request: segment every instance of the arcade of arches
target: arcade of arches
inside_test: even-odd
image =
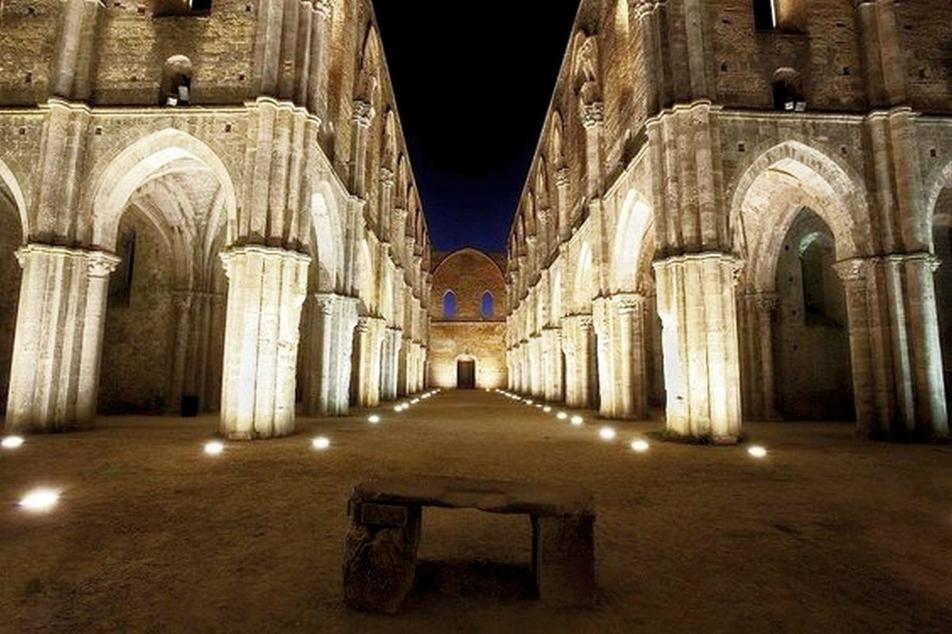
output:
[[[28,50],[33,58],[0,67],[0,383],[8,430],[59,431],[91,426],[98,412],[191,415],[219,411],[222,434],[238,440],[292,434],[296,415],[339,415],[434,386],[503,387],[612,418],[635,419],[662,412],[670,436],[729,443],[741,437],[743,420],[852,420],[865,435],[906,440],[948,436],[947,380],[952,376],[952,267],[937,266],[952,257],[952,86],[946,34],[925,27],[952,23],[949,3],[821,0],[781,2],[765,14],[761,3],[640,0],[582,0],[565,59],[502,259],[469,250],[434,259],[371,5],[367,0],[260,1],[143,5],[137,10],[81,0],[35,5],[14,0],[5,4],[0,53],[12,61]],[[202,20],[206,33],[228,32],[228,48],[209,52],[202,37],[181,35],[189,20]],[[149,42],[148,54],[133,59],[125,53],[130,40]]]
[[[1,30],[38,58],[29,60],[31,90],[22,89],[21,69],[0,69],[0,248],[0,380],[8,431],[64,431],[91,427],[97,414],[168,414],[187,416],[220,411],[220,433],[231,439],[271,438],[293,433],[296,415],[344,415],[352,405],[366,407],[422,391],[429,335],[430,244],[426,224],[406,150],[371,6],[363,0],[320,0],[284,13],[285,2],[215,2],[212,10],[161,3],[137,11],[80,0],[69,0],[37,10],[8,1]],[[228,51],[211,54],[202,38],[180,36],[191,19],[230,33]],[[152,43],[147,55],[131,58],[124,37]],[[305,33],[306,51],[290,45]],[[57,46],[38,45],[57,32]]]
[[[937,18],[952,20],[952,8],[940,2],[686,2],[646,0],[582,1],[554,95],[509,236],[507,271],[507,360],[510,390],[542,399],[597,409],[604,418],[633,419],[664,416],[669,437],[732,444],[742,437],[744,420],[848,420],[869,437],[911,440],[948,437],[947,381],[952,375],[952,271],[939,263],[952,261],[952,85],[947,31],[928,30]],[[826,55],[835,38],[835,62],[810,65],[807,60]],[[831,33],[834,23],[854,30]]]

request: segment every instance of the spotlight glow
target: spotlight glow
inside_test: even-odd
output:
[[[768,452],[764,447],[758,446],[753,446],[748,449],[748,454],[753,457],[758,459],[762,459],[766,457]]]
[[[546,405],[543,409],[543,412],[547,413],[551,413],[552,409],[551,407],[547,406]]]
[[[204,447],[204,453],[209,456],[218,456],[222,454],[224,450],[224,444],[219,441],[211,441],[206,443]]]
[[[410,403],[414,405],[419,403],[420,401],[419,397],[414,399]]]
[[[650,446],[648,442],[644,440],[636,439],[631,442],[630,446],[632,450],[638,453],[645,453],[649,450]]]
[[[570,422],[574,426],[578,427],[583,425],[584,421],[584,419],[580,416],[577,415],[572,417]]]
[[[558,412],[556,416],[557,420],[566,420],[568,417],[567,413],[563,412]]]
[[[531,406],[535,403],[531,400],[528,400],[528,399],[524,402],[528,405]]]
[[[59,491],[43,488],[39,488],[31,491],[19,501],[19,506],[24,509],[33,512],[46,512],[52,509],[58,503],[60,495]]]
[[[371,424],[375,425],[380,424],[381,420],[380,416],[376,415],[372,415],[368,417],[368,422]]]
[[[19,436],[6,436],[0,443],[4,449],[15,449],[21,447],[24,443],[24,439]]]
[[[616,437],[616,432],[613,428],[609,427],[602,427],[599,432],[600,438],[605,441],[613,441]]]
[[[321,436],[313,439],[312,444],[313,449],[318,451],[322,451],[327,450],[330,446],[330,440],[326,437]]]

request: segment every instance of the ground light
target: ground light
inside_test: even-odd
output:
[[[648,442],[640,439],[636,439],[631,442],[630,446],[632,450],[638,453],[645,453],[649,450],[650,446]]]
[[[419,403],[420,401],[419,397],[414,399],[410,403],[414,405]]]
[[[551,413],[552,409],[551,407],[547,406],[546,405],[543,409],[544,412],[547,413]]]
[[[24,497],[20,500],[19,505],[23,509],[34,512],[45,512],[50,510],[58,503],[60,495],[58,491],[45,488],[39,488],[31,491]]]
[[[375,425],[380,424],[381,420],[380,416],[376,415],[372,415],[368,417],[368,422],[371,424]]]
[[[327,437],[322,436],[312,439],[312,445],[313,449],[320,451],[327,450],[330,446],[330,441]]]
[[[768,452],[764,447],[758,446],[753,446],[748,449],[748,454],[753,457],[758,459],[762,459],[766,457]]]
[[[558,412],[556,416],[557,420],[565,420],[569,417],[568,416],[565,412]]]
[[[206,443],[204,447],[204,454],[211,456],[218,456],[222,454],[224,450],[224,444],[219,441],[211,441]]]
[[[8,436],[4,437],[0,444],[4,449],[14,449],[18,448],[22,446],[24,442],[23,438],[19,436]]]
[[[580,416],[577,415],[572,417],[570,422],[574,426],[578,427],[583,425],[584,421],[584,419]]]
[[[616,432],[613,428],[605,426],[601,428],[599,432],[600,438],[605,441],[613,441],[616,437]]]

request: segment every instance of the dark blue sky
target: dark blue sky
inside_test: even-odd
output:
[[[402,123],[435,250],[450,250],[470,245],[486,250],[503,250],[520,191],[524,183],[569,38],[579,0],[491,0],[476,2],[461,0],[373,0],[395,91]]]

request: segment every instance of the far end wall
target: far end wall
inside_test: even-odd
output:
[[[476,389],[505,388],[507,380],[505,354],[505,322],[459,322],[433,322],[431,326],[431,345],[429,359],[429,384],[434,387],[452,389],[457,388],[457,370],[459,360],[474,360],[476,368]]]

